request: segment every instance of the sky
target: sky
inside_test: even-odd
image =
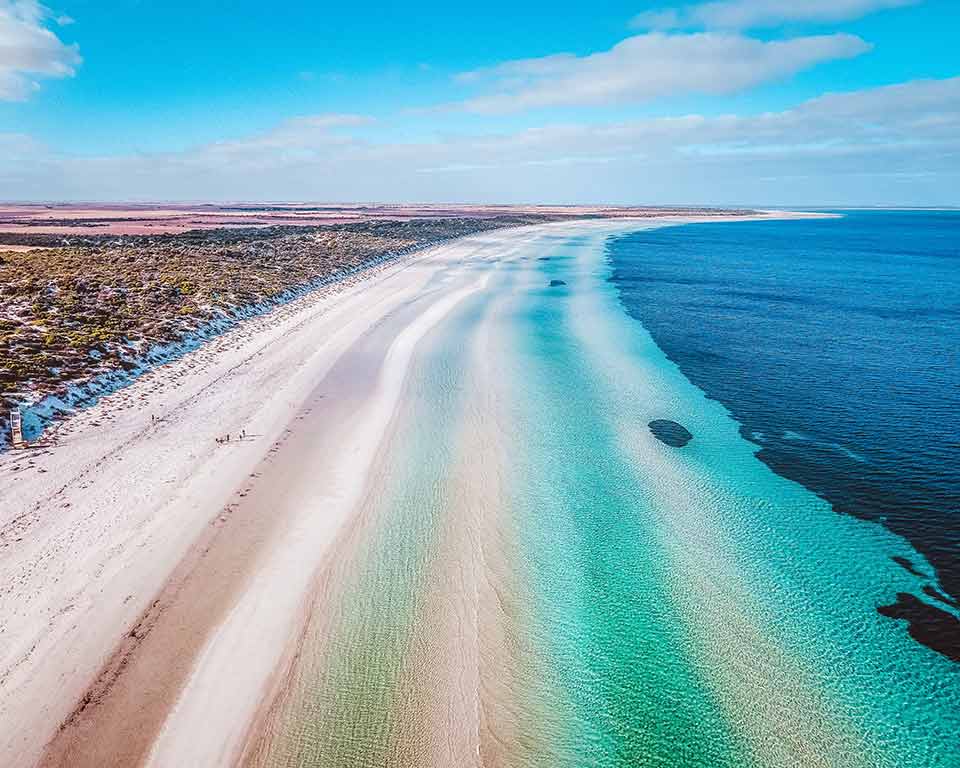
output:
[[[554,0],[354,3],[164,0],[0,0],[0,199],[11,201],[99,200],[459,202],[743,205],[760,206],[960,206],[960,0],[739,0],[558,3]]]

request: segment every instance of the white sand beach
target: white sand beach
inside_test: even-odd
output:
[[[383,436],[393,418],[414,349],[461,302],[485,288],[490,272],[482,268],[544,233],[570,234],[581,228],[629,229],[631,223],[598,221],[537,226],[471,236],[366,272],[246,323],[181,359],[157,369],[58,426],[46,440],[28,449],[0,454],[0,761],[12,766],[231,765],[240,761],[250,728],[270,698],[305,616],[318,566],[333,553],[366,490]]]

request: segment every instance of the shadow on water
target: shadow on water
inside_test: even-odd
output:
[[[655,437],[662,442],[672,447],[681,448],[688,444],[693,439],[693,435],[683,426],[675,421],[659,419],[648,422],[648,426]]]

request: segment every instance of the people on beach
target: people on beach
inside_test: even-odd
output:
[[[215,439],[218,444],[230,442],[231,438],[231,434],[227,433],[226,435],[217,437]],[[246,431],[247,430],[243,429],[238,433],[237,438],[239,440],[244,440],[246,437]]]

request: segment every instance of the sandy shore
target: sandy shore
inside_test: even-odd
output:
[[[484,290],[490,273],[477,266],[497,261],[508,249],[551,228],[566,233],[580,227],[630,227],[623,221],[549,225],[477,235],[434,249],[301,299],[207,344],[197,352],[157,370],[63,424],[51,444],[0,456],[0,764],[22,766],[232,765],[238,761],[306,617],[318,571],[352,523],[397,406],[412,357],[420,342],[464,301]],[[490,728],[463,698],[457,705],[479,730]],[[457,551],[465,542],[454,535],[443,545]],[[456,627],[440,616],[438,630],[448,632]]]
[[[210,764],[230,760],[284,646],[323,547],[333,541],[363,486],[365,473],[393,411],[411,352],[420,337],[462,298],[480,287],[481,275],[457,266],[498,250],[497,237],[465,240],[301,300],[218,340],[182,360],[158,370],[61,426],[54,446],[0,455],[0,544],[3,590],[0,594],[0,754],[5,764],[31,765],[46,752],[46,764],[125,764],[152,754],[155,764]],[[431,297],[384,349],[370,350],[359,341],[400,307],[425,293]],[[196,738],[195,727],[178,728],[194,707],[211,707],[203,689],[214,695],[217,724],[205,713],[207,740]],[[221,674],[225,664],[238,690],[203,683]],[[98,730],[106,723],[117,741]],[[233,435],[229,445],[216,442],[225,434]],[[324,514],[302,514],[319,507]]]

